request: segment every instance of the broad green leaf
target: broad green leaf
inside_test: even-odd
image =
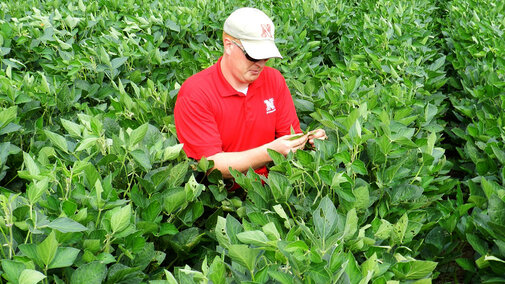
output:
[[[408,217],[407,213],[404,213],[397,223],[393,226],[393,230],[391,236],[391,240],[393,244],[402,244],[407,229],[408,223]]]
[[[254,245],[260,247],[268,246],[269,239],[267,237],[263,232],[258,230],[253,230],[255,231],[247,231],[236,234],[239,241],[245,244],[249,244]]]
[[[111,228],[113,233],[117,233],[120,232],[126,228],[130,225],[130,219],[132,215],[131,204],[128,204],[128,205],[118,209],[112,214],[110,222],[111,222]]]
[[[77,152],[81,151],[86,150],[94,146],[97,142],[96,141],[100,138],[92,136],[94,137],[88,137],[82,140],[79,145],[75,150]]]
[[[177,280],[175,278],[171,272],[165,269],[164,268],[165,277],[168,279],[166,279],[168,283],[169,284],[178,284]]]
[[[378,229],[376,233],[375,232],[375,237],[384,240],[389,238],[393,229],[393,225],[388,222],[387,220],[383,219],[381,219],[381,224]]]
[[[16,119],[17,115],[17,106],[13,106],[6,109],[4,109],[1,111],[0,112],[0,130],[5,127]]]
[[[275,201],[282,204],[286,202],[290,196],[294,188],[290,184],[288,178],[284,175],[277,172],[269,172],[267,183],[270,188]]]
[[[18,279],[22,271],[26,269],[25,264],[22,263],[17,261],[6,259],[2,259],[1,261],[3,272],[3,277],[8,281],[14,283],[18,283]]]
[[[335,206],[331,200],[326,196],[321,200],[319,205],[313,213],[313,217],[315,229],[315,232],[323,239],[328,238],[335,230],[337,226],[337,221],[338,215]]]
[[[289,274],[279,271],[272,270],[268,270],[268,275],[274,279],[282,284],[292,284],[293,282],[293,275]]]
[[[74,262],[77,257],[80,251],[79,249],[70,247],[59,247],[56,254],[48,268],[50,269],[55,268],[70,267]]]
[[[185,178],[188,171],[188,164],[184,162],[176,164],[174,167],[173,166],[170,170],[169,187],[175,187],[179,186],[183,183]]]
[[[36,244],[20,244],[18,247],[24,256],[26,256],[35,262],[38,266],[43,267],[44,265],[42,261],[41,257],[38,253]]]
[[[311,276],[310,277],[314,282],[315,283],[331,283],[331,279],[329,273],[326,271],[324,263],[321,263],[317,264],[312,264],[310,269],[307,274]]]
[[[71,121],[61,118],[60,120],[63,126],[71,136],[77,137],[81,137],[84,127]]]
[[[145,170],[147,171],[151,170],[152,167],[148,153],[141,149],[136,149],[131,152],[131,155],[136,162]]]
[[[492,150],[496,157],[502,165],[505,165],[505,151],[504,151],[495,145],[491,145]]]
[[[43,194],[47,192],[48,186],[48,180],[49,179],[45,178],[39,181],[35,181],[28,186],[27,193],[28,200],[29,200],[31,204],[33,204],[37,203]]]
[[[56,232],[52,231],[51,232],[42,243],[38,244],[36,248],[37,253],[40,259],[45,266],[49,266],[49,265],[53,260],[56,254],[58,247],[58,241],[56,240],[55,233]]]
[[[66,139],[62,136],[56,133],[52,132],[48,130],[45,130],[44,132],[51,142],[58,148],[66,153],[68,153],[68,147]]]
[[[352,208],[347,214],[345,226],[344,231],[344,236],[345,240],[349,240],[353,237],[356,232],[358,228],[358,219],[357,215],[356,210],[355,208]]]
[[[104,45],[100,45],[99,52],[100,59],[102,63],[108,66],[111,66],[110,59],[109,55],[103,46]]]
[[[380,272],[379,271],[377,255],[375,252],[373,255],[369,257],[366,261],[362,263],[361,268],[362,275],[363,277],[367,277],[368,273],[371,272],[376,274]]]
[[[458,258],[455,260],[458,265],[462,268],[467,271],[474,272],[475,272],[475,266],[473,260],[472,260],[465,258]]]
[[[70,283],[75,284],[101,284],[105,277],[107,272],[107,268],[105,264],[100,262],[96,261],[82,265],[73,272],[71,278]]]
[[[187,195],[185,190],[181,188],[175,188],[177,189],[172,189],[169,193],[165,195],[164,200],[163,207],[164,209],[166,214],[170,214],[175,211],[181,209],[185,208],[187,205]]]
[[[51,89],[48,82],[46,77],[45,74],[39,71],[40,72],[38,72],[41,77],[41,82],[40,87],[41,91],[47,94],[49,94],[51,93]]]
[[[26,269],[22,271],[19,277],[19,283],[28,284],[35,284],[41,281],[46,278],[46,276],[40,272],[35,270],[30,269]]]
[[[345,270],[349,278],[351,283],[358,283],[362,278],[362,274],[360,270],[357,262],[354,256],[351,252],[347,252],[347,265]]]
[[[367,175],[368,171],[367,172],[366,166],[362,160],[356,159],[351,165],[351,167],[354,173],[360,174],[363,175]]]
[[[490,218],[492,222],[499,224],[505,224],[505,203],[497,194],[493,194],[489,200],[488,201],[488,213]]]
[[[361,186],[353,190],[353,193],[356,199],[356,201],[354,205],[357,210],[364,210],[368,208],[370,203],[370,196],[369,191],[367,186]]]
[[[396,263],[393,267],[392,270],[395,274],[400,280],[415,280],[427,277],[431,274],[437,265],[437,262],[427,261],[413,260],[415,261],[401,262]]]
[[[147,132],[148,128],[148,124],[143,124],[131,132],[129,140],[129,148],[130,148],[138,144],[145,136]]]
[[[222,247],[227,248],[230,246],[231,242],[226,232],[226,219],[220,216],[218,216],[214,231],[218,242]]]
[[[262,230],[268,238],[270,240],[278,240],[281,238],[280,234],[277,229],[274,223],[273,222],[269,222],[262,227]]]
[[[226,233],[232,244],[239,244],[238,240],[237,235],[243,231],[244,230],[241,223],[235,218],[230,214],[229,213],[226,217]]]
[[[65,217],[61,217],[54,220],[47,225],[48,227],[59,231],[63,233],[73,232],[77,232],[86,231],[88,228],[77,222],[71,219]]]
[[[127,57],[120,57],[112,59],[110,63],[111,63],[111,67],[112,69],[116,69],[122,66],[128,59]]]
[[[183,144],[176,144],[176,145],[165,148],[163,154],[163,160],[172,160],[178,157],[182,150],[183,146]]]
[[[242,245],[232,244],[229,248],[228,255],[231,259],[242,265],[250,271],[253,271],[255,266],[256,260],[259,254],[260,254],[260,250],[258,249],[249,248],[247,245]]]
[[[425,118],[425,123],[426,125],[429,124],[436,115],[438,113],[438,109],[435,105],[428,103],[425,109],[424,120]]]
[[[37,165],[31,156],[31,155],[25,152],[23,152],[24,163],[28,171],[32,176],[36,176],[40,174],[40,171]]]
[[[222,257],[216,256],[213,261],[209,268],[208,278],[214,283],[217,284],[225,284],[226,282],[226,272],[225,265],[221,258]]]

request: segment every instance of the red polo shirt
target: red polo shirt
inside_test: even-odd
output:
[[[246,95],[235,90],[225,79],[220,69],[221,57],[216,64],[192,76],[185,81],[179,90],[174,112],[176,130],[179,141],[184,144],[183,148],[188,157],[199,159],[203,156],[207,157],[222,152],[235,152],[242,151],[257,147],[272,141],[276,138],[290,133],[291,125],[296,132],[301,132],[299,122],[291,95],[283,77],[278,70],[265,66],[260,75],[254,82],[250,84]]]

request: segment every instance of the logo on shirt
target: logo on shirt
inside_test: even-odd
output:
[[[274,103],[274,99],[272,98],[268,98],[270,99],[264,100],[264,102],[266,106],[266,114],[272,113],[272,112],[276,111],[276,109]]]

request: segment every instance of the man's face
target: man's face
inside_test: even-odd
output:
[[[239,41],[235,40],[235,42],[229,41],[232,43],[228,46],[231,48],[231,52],[230,57],[233,63],[232,67],[234,76],[240,81],[249,84],[253,82],[258,78],[266,63],[268,59],[259,60],[255,62],[247,59],[245,52]]]

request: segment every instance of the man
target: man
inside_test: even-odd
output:
[[[274,42],[274,24],[267,15],[255,8],[240,8],[232,13],[224,23],[223,41],[224,53],[216,64],[188,78],[183,84],[178,94],[174,112],[176,131],[180,142],[184,144],[183,148],[187,156],[198,160],[205,156],[209,160],[214,161],[214,167],[220,171],[224,178],[231,178],[229,167],[245,173],[250,167],[260,174],[266,174],[266,165],[271,159],[266,149],[272,149],[284,155],[303,148],[308,140],[312,145],[314,139],[326,139],[325,130],[319,129],[298,138],[290,133],[291,127],[298,133],[302,132],[291,95],[283,77],[278,70],[264,65],[271,58],[282,58]]]

